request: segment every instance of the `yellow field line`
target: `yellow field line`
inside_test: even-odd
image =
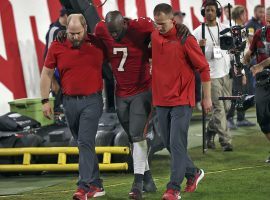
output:
[[[263,165],[261,165],[250,167],[244,167],[229,169],[215,171],[211,172],[207,172],[205,173],[206,175],[222,173],[227,172],[233,171],[237,171],[249,169],[252,169],[265,167],[269,167],[269,165],[267,164]],[[47,194],[62,193],[67,193],[75,191],[73,190],[63,190],[61,191],[52,191],[36,193],[33,193],[33,195],[43,195]],[[107,188],[120,186],[128,184],[131,184],[131,182],[124,182],[126,183],[121,183],[109,185],[105,185],[104,187]],[[14,195],[10,195],[0,196],[0,198],[20,197],[26,196],[22,194],[16,194]],[[163,180],[166,178],[154,178],[155,181]]]

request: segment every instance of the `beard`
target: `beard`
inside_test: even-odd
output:
[[[84,39],[80,40],[73,40],[72,43],[72,48],[77,49],[79,49],[81,47],[83,40]]]
[[[81,46],[86,37],[86,33],[87,35],[86,30],[83,35],[81,40],[75,39],[71,41],[72,45],[72,48],[77,49],[79,49]]]

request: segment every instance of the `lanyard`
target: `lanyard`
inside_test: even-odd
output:
[[[212,32],[209,27],[210,26],[207,26],[210,36],[215,46],[219,44],[220,43],[216,41],[214,36]],[[218,41],[219,39],[219,27],[217,23],[218,33]]]

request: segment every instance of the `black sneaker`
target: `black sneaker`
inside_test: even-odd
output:
[[[236,130],[237,128],[237,126],[234,122],[233,118],[229,118],[228,120],[227,118],[227,125],[230,130]]]
[[[245,120],[237,121],[237,126],[240,127],[247,127],[256,126],[256,124],[247,120],[248,119],[243,119]]]
[[[225,144],[223,144],[222,147],[224,152],[234,151],[233,150],[233,146],[229,143]]]
[[[146,182],[145,180],[143,183],[143,192],[152,193],[156,192],[157,190],[157,188],[153,180],[153,179],[150,180]]]
[[[133,183],[131,190],[129,193],[129,199],[140,200],[142,200],[142,193],[143,183]]]

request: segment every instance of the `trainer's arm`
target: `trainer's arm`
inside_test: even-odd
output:
[[[48,67],[44,66],[41,75],[40,87],[41,95],[42,99],[47,99],[49,98],[49,94],[52,80],[54,72],[54,69],[46,68]],[[49,103],[49,101],[48,101],[42,105],[42,108],[44,116],[50,119],[51,117],[52,111],[51,107]]]
[[[198,44],[196,39],[192,36],[188,36],[188,37],[184,45],[185,47],[186,53],[189,58],[190,61],[195,68],[200,74],[201,80],[202,81],[203,93],[202,105],[206,113],[207,113],[212,110],[211,91],[210,71],[209,65],[204,55],[203,54],[201,49]]]

